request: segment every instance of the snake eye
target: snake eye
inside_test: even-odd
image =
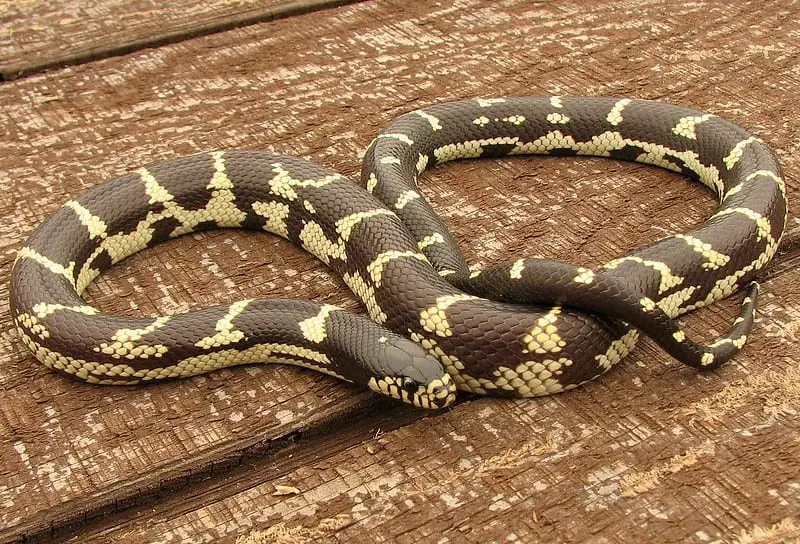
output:
[[[409,395],[413,394],[417,392],[418,386],[417,382],[412,379],[408,377],[403,378],[402,386],[403,390],[409,394]]]

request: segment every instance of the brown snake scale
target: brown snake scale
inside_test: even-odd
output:
[[[457,389],[501,396],[537,396],[571,389],[602,374],[630,352],[641,330],[683,363],[698,367],[717,367],[741,350],[753,324],[757,291],[753,279],[774,255],[785,226],[787,210],[785,187],[775,155],[761,140],[719,117],[657,102],[611,98],[549,97],[479,99],[433,105],[396,118],[370,145],[363,161],[362,189],[334,172],[298,158],[247,151],[219,151],[185,157],[141,169],[103,183],[60,208],[31,235],[14,262],[11,283],[11,312],[21,341],[47,366],[94,383],[127,384],[194,375],[237,364],[276,361],[313,368],[427,409],[450,405]],[[521,256],[481,271],[470,270],[446,227],[418,191],[417,178],[427,167],[454,159],[519,154],[592,155],[647,163],[690,175],[716,192],[721,206],[709,220],[690,232],[672,235],[592,270],[570,264]],[[311,252],[340,276],[366,307],[370,317],[347,313],[334,306],[295,300],[245,300],[173,316],[127,317],[106,315],[82,301],[81,293],[98,274],[123,258],[168,238],[219,226],[270,231]],[[674,321],[675,316],[726,297],[748,285],[741,312],[728,335],[706,346],[692,342]]]

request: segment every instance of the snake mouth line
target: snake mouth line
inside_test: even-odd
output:
[[[417,384],[415,390],[411,391],[403,387],[406,378],[388,376],[381,378],[371,377],[368,383],[368,387],[378,393],[424,409],[440,409],[451,405],[455,400],[457,392],[456,385],[451,376],[447,373],[427,384]]]

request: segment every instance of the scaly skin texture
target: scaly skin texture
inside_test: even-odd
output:
[[[751,327],[755,303],[754,287],[730,335],[707,347],[691,343],[671,318],[724,297],[748,283],[775,253],[786,219],[785,190],[774,155],[761,141],[719,118],[664,104],[606,98],[564,98],[475,100],[437,105],[398,118],[372,143],[364,159],[363,180],[366,191],[333,172],[297,158],[246,151],[223,151],[182,158],[139,170],[104,183],[55,212],[22,247],[12,272],[11,305],[19,336],[42,363],[90,382],[124,384],[193,375],[237,364],[267,361],[298,364],[372,388],[377,392],[426,408],[440,408],[453,402],[456,389],[508,396],[535,396],[569,389],[601,374],[633,348],[639,327],[685,363],[708,368],[723,363],[740,349]],[[664,239],[592,271],[553,261],[520,258],[485,271],[470,271],[447,229],[416,190],[417,177],[427,166],[452,159],[522,153],[587,154],[638,161],[688,173],[716,191],[722,203],[718,213],[696,230]],[[363,302],[372,320],[346,313],[333,306],[300,301],[248,300],[175,316],[134,318],[105,315],[85,304],[79,294],[103,270],[127,256],[169,238],[217,226],[265,230],[287,238],[328,264]]]

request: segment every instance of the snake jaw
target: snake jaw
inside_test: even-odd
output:
[[[387,396],[424,409],[440,409],[449,406],[456,399],[456,386],[449,374],[445,373],[441,377],[422,384],[416,384],[416,391],[410,391],[404,385],[409,378],[402,376],[386,376],[381,378],[371,377],[367,385],[372,390],[382,395]]]

